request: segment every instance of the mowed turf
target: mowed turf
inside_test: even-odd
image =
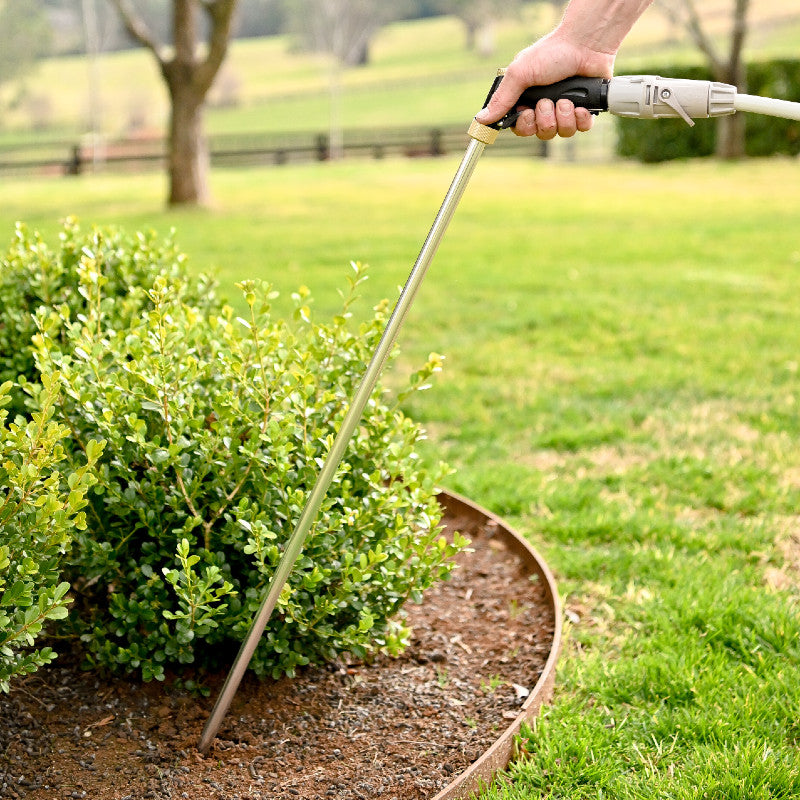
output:
[[[422,457],[449,461],[454,470],[448,485],[503,515],[535,543],[556,573],[569,621],[554,701],[521,745],[522,759],[484,798],[788,798],[800,796],[800,629],[797,604],[800,563],[799,353],[800,187],[797,162],[782,160],[735,164],[677,163],[656,167],[566,164],[487,156],[481,161],[401,335],[399,357],[386,377],[389,392],[397,376],[433,349],[446,355],[444,373],[406,408],[430,431]],[[215,209],[207,211],[164,211],[162,175],[6,182],[0,229],[10,239],[14,219],[26,220],[53,241],[62,215],[74,212],[82,221],[175,232],[194,269],[216,269],[228,296],[239,304],[234,282],[252,277],[270,281],[282,294],[277,313],[291,314],[291,293],[300,283],[311,287],[320,319],[335,310],[351,259],[369,262],[372,270],[356,318],[382,297],[396,299],[459,162],[456,153],[439,160],[365,162],[214,172]]]

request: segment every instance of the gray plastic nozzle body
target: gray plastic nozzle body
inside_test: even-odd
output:
[[[608,110],[613,114],[624,117],[651,119],[670,117],[679,117],[693,126],[693,118],[705,118],[733,114],[735,110],[736,87],[728,84],[708,81],[667,78],[649,75],[621,76],[611,78],[608,89]]]

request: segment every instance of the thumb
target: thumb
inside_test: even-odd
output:
[[[518,79],[514,73],[507,72],[485,108],[474,117],[480,124],[491,124],[503,118],[508,111],[512,109],[527,86],[522,80]]]

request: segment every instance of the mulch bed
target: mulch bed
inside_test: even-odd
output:
[[[0,794],[1,798],[123,800],[178,798],[190,800],[361,800],[379,797],[404,800],[433,797],[485,751],[519,713],[521,705],[540,676],[553,644],[554,620],[542,586],[525,574],[520,559],[491,537],[492,527],[480,528],[464,520],[445,520],[473,539],[474,552],[463,555],[452,579],[429,590],[422,606],[408,606],[408,620],[414,631],[411,645],[400,658],[378,657],[371,663],[344,660],[326,667],[305,669],[294,679],[263,683],[246,676],[211,751],[203,758],[195,747],[225,675],[210,680],[211,696],[203,699],[165,684],[148,684],[81,671],[79,658],[66,652],[50,667],[12,685],[12,693],[0,702]]]

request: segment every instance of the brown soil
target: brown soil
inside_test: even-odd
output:
[[[344,662],[303,671],[296,679],[260,683],[247,676],[208,756],[202,758],[195,747],[224,675],[211,682],[211,696],[202,699],[167,685],[102,678],[79,669],[77,659],[64,654],[51,666],[17,683],[0,709],[0,798],[123,800],[186,798],[190,800],[285,800],[289,798],[340,800],[431,798],[479,757],[514,719],[542,671],[553,643],[554,621],[542,587],[523,573],[520,560],[491,538],[491,529],[476,530],[463,520],[446,520],[473,539],[474,552],[465,555],[451,580],[431,589],[422,605],[408,607],[408,620],[413,629],[412,643],[401,658],[379,657],[371,664]]]

